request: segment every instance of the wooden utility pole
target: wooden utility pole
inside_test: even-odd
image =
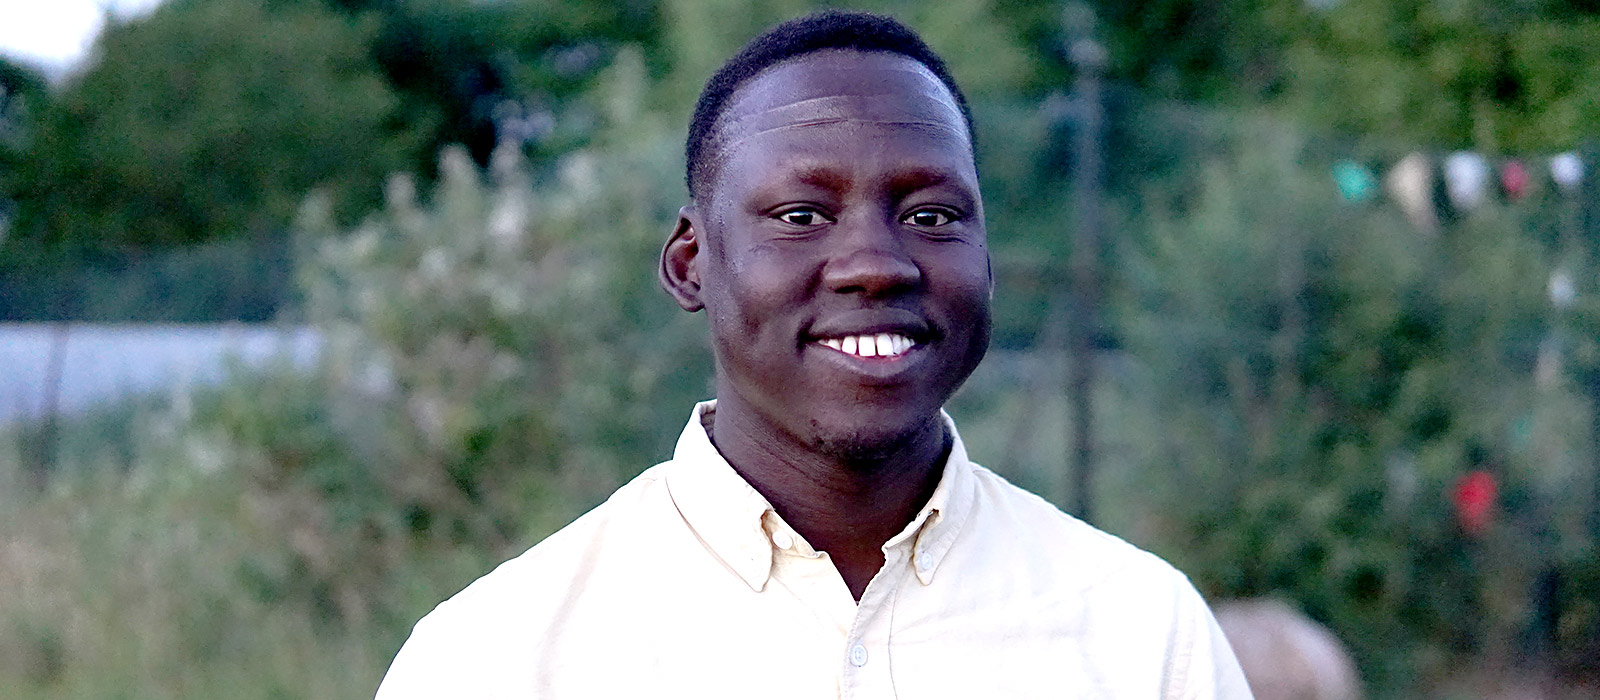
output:
[[[42,494],[47,490],[52,473],[56,471],[59,446],[59,421],[61,385],[63,380],[70,325],[68,321],[59,321],[52,328],[48,363],[44,380],[41,413],[42,422],[35,438],[35,451],[28,470],[28,485],[35,494]]]
[[[1094,38],[1096,20],[1093,8],[1082,2],[1073,2],[1066,7],[1063,16],[1067,52],[1075,70],[1073,101],[1077,119],[1074,148],[1074,198],[1076,215],[1070,269],[1071,278],[1066,357],[1069,361],[1068,392],[1070,413],[1072,510],[1082,521],[1093,521],[1094,441],[1092,396],[1095,383],[1095,338],[1101,294],[1100,263],[1103,240],[1103,175],[1104,115],[1101,80],[1107,61],[1107,52]]]

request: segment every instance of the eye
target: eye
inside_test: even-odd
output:
[[[929,207],[916,210],[907,215],[902,221],[906,224],[921,227],[937,227],[947,225],[956,219],[955,212],[942,208]]]
[[[813,226],[828,222],[828,218],[815,208],[807,207],[796,207],[774,214],[777,219],[791,225],[805,227]]]

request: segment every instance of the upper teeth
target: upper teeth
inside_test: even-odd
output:
[[[824,339],[820,341],[824,345],[847,354],[863,357],[892,357],[902,355],[916,343],[909,338],[896,333],[877,333]]]

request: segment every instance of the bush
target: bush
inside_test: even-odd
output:
[[[219,388],[176,397],[166,409],[137,411],[126,434],[141,436],[122,456],[84,452],[94,464],[68,466],[43,498],[5,511],[0,566],[8,594],[0,606],[0,684],[20,696],[259,697],[342,697],[369,694],[414,620],[443,598],[601,500],[620,482],[667,456],[692,402],[707,392],[709,360],[702,329],[655,288],[655,258],[677,211],[677,144],[641,110],[643,63],[625,52],[590,99],[608,121],[589,147],[566,155],[550,172],[533,173],[512,148],[499,151],[488,180],[460,149],[444,153],[438,190],[423,201],[403,175],[391,179],[384,208],[350,231],[338,226],[324,199],[309,200],[301,220],[303,312],[325,339],[320,367],[310,375],[285,371],[236,376]]]
[[[1119,253],[1124,286],[1115,317],[1128,350],[1149,373],[1123,387],[1153,418],[1144,436],[1169,483],[1156,488],[1164,520],[1151,544],[1215,596],[1281,596],[1296,601],[1352,644],[1370,680],[1387,693],[1447,669],[1464,653],[1510,658],[1530,614],[1528,594],[1536,577],[1584,535],[1566,525],[1584,506],[1568,487],[1587,451],[1582,419],[1590,409],[1569,379],[1536,380],[1534,360],[1557,326],[1542,290],[1560,254],[1528,212],[1492,204],[1436,234],[1417,230],[1391,210],[1339,203],[1330,184],[1305,170],[1308,143],[1272,124],[1252,124],[1254,148],[1220,153],[1204,170],[1195,199],[1173,205],[1153,191],[1142,206],[1141,238],[1127,240]],[[1461,476],[1486,469],[1500,481],[1494,527],[1477,537],[1460,527],[1448,496]]]

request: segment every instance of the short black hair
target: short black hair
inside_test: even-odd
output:
[[[974,138],[971,115],[964,95],[950,74],[943,60],[928,47],[914,30],[888,16],[856,11],[825,10],[778,24],[752,40],[726,62],[709,79],[700,95],[691,120],[685,148],[686,164],[686,182],[691,198],[697,197],[709,170],[705,149],[714,127],[735,91],[764,70],[787,60],[823,50],[840,49],[898,54],[919,62],[933,73],[953,95],[963,117],[970,141]]]

